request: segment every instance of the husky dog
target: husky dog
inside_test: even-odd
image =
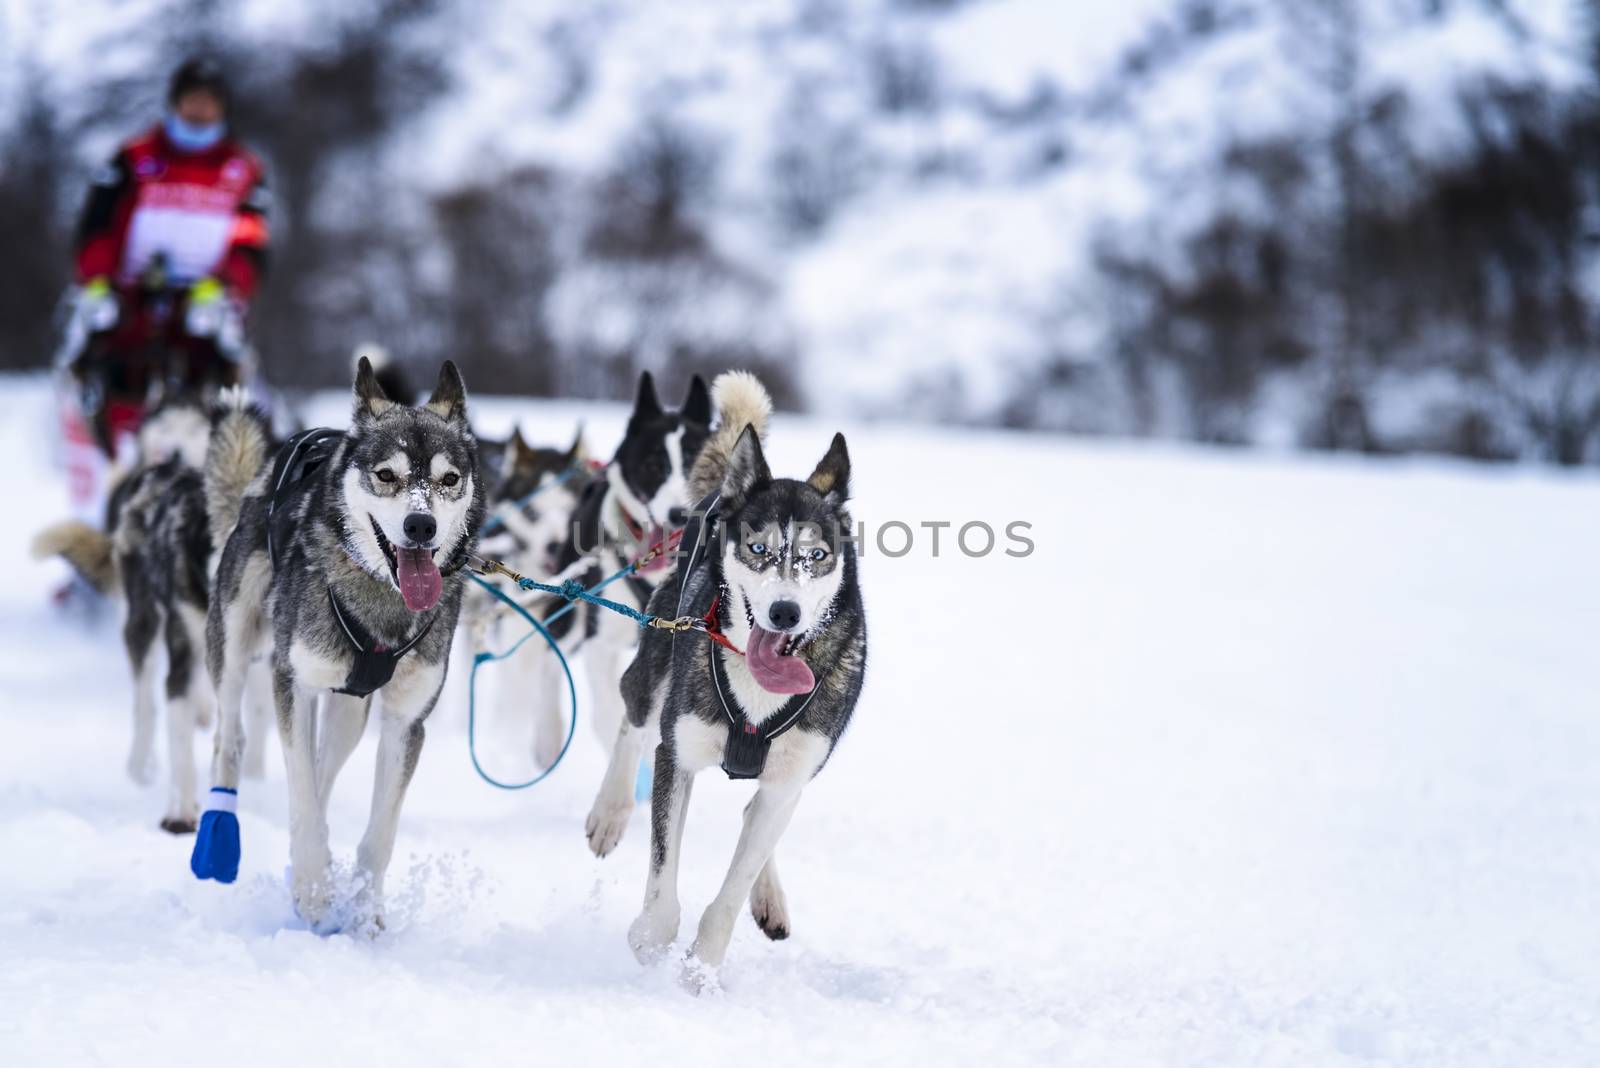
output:
[[[213,548],[201,472],[212,431],[208,415],[196,400],[180,399],[160,405],[143,423],[137,436],[140,463],[112,487],[103,531],[72,521],[43,530],[34,543],[35,556],[62,555],[91,586],[103,593],[120,592],[125,602],[124,644],[134,682],[134,733],[126,769],[136,782],[147,785],[154,777],[157,638],[165,645],[169,796],[160,828],[174,834],[193,833],[199,815],[193,747],[195,731],[211,724],[212,694],[196,658],[204,645],[204,621],[209,598],[209,564]],[[264,761],[257,716],[252,718],[249,770],[259,777]]]
[[[240,697],[247,663],[270,648],[275,704],[288,777],[293,902],[301,917],[319,931],[334,921],[326,809],[334,780],[362,734],[374,690],[384,695],[372,817],[356,856],[363,879],[357,917],[381,928],[382,879],[392,854],[402,800],[422,749],[425,721],[441,690],[463,590],[462,570],[475,546],[484,511],[475,440],[467,420],[465,387],[453,363],[445,362],[429,400],[413,409],[387,398],[367,360],[361,360],[355,378],[353,423],[349,432],[311,431],[290,440],[245,489],[219,563],[207,625],[207,659],[221,709],[213,767],[213,786],[191,865],[198,877],[232,881],[238,869],[237,818],[233,815],[240,757]],[[320,717],[313,713],[318,693],[325,695]]]
[[[567,449],[528,445],[516,428],[506,442],[492,445],[495,452],[493,490],[488,493],[490,511],[480,538],[480,551],[530,575],[550,575],[559,569],[559,562],[581,489],[592,477],[581,426]],[[491,466],[488,443],[480,443],[480,457],[486,470]]]
[[[677,936],[680,914],[676,883],[683,828],[693,775],[717,764],[731,777],[758,780],[733,860],[718,895],[701,918],[686,977],[696,987],[724,960],[736,915],[747,897],[759,927],[773,940],[787,938],[792,926],[772,854],[804,787],[823,766],[847,727],[862,685],[866,660],[865,620],[847,503],[850,466],[844,438],[840,434],[805,481],[772,478],[760,440],[770,406],[765,390],[748,373],[734,372],[719,377],[713,392],[722,422],[692,470],[690,489],[706,503],[684,535],[686,554],[673,576],[656,589],[648,611],[659,616],[703,616],[735,652],[700,635],[647,631],[621,682],[628,717],[619,732],[607,774],[586,826],[591,847],[602,856],[617,844],[631,808],[630,778],[645,737],[659,730],[653,789],[651,858],[643,910],[629,929],[629,941],[640,961],[654,961]]]
[[[589,464],[581,427],[567,449],[527,445],[517,428],[505,442],[479,439],[480,466],[487,489],[489,513],[480,535],[479,551],[528,575],[547,576],[555,573],[581,487],[593,477]],[[456,648],[455,676],[465,685],[474,652],[492,646],[495,623],[504,622],[525,629],[521,619],[499,611],[501,604],[482,590],[468,587],[460,616],[465,638]],[[509,685],[498,687],[498,722],[527,725],[526,694]]]
[[[642,373],[633,411],[613,460],[603,473],[577,488],[578,499],[562,549],[551,572],[590,586],[612,575],[685,524],[689,503],[686,478],[708,435],[712,409],[704,380],[694,375],[681,411],[666,411],[659,403],[651,374]],[[604,609],[584,606],[561,615],[550,628],[568,658],[582,646],[589,685],[593,728],[603,744],[609,746],[623,715],[617,680],[639,637],[636,624]],[[535,760],[542,769],[552,765],[562,749],[567,726],[555,660],[543,643],[529,643],[508,664],[507,691],[535,695]],[[604,595],[643,608],[655,586],[671,566],[666,552]],[[562,607],[559,601],[544,612],[546,616]]]

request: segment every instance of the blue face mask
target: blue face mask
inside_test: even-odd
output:
[[[174,113],[169,113],[164,120],[164,131],[169,141],[181,151],[192,153],[203,152],[215,146],[223,137],[225,130],[225,124],[198,125],[189,123]]]

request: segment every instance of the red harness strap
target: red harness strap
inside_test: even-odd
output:
[[[739,655],[744,655],[743,651],[739,649],[721,632],[718,620],[718,610],[720,602],[720,592],[714,598],[707,613],[703,618],[705,625],[705,633],[710,639],[727,649]]]

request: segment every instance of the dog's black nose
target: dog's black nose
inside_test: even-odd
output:
[[[422,545],[429,543],[434,539],[437,527],[434,517],[426,513],[409,513],[403,521],[403,530],[405,537],[415,544]]]
[[[769,611],[769,619],[775,629],[779,631],[786,631],[791,629],[799,623],[801,616],[801,611],[799,605],[793,601],[781,600],[773,603]]]
[[[686,524],[688,516],[687,509],[680,507],[673,507],[668,510],[667,517],[670,524],[676,527],[681,527]]]

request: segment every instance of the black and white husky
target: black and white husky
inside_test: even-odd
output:
[[[840,434],[805,481],[772,478],[760,444],[770,405],[764,388],[748,373],[720,375],[712,393],[722,421],[693,468],[689,487],[706,505],[683,536],[687,555],[651,598],[650,613],[670,617],[691,614],[709,619],[736,652],[699,635],[648,630],[620,685],[627,712],[587,828],[591,848],[602,855],[616,845],[631,809],[631,771],[645,739],[659,731],[652,801],[652,849],[643,910],[629,929],[629,941],[640,961],[654,960],[678,936],[677,867],[692,778],[702,769],[719,765],[731,777],[757,780],[734,857],[720,891],[700,920],[686,975],[696,986],[724,960],[736,916],[747,898],[759,927],[772,939],[787,938],[792,926],[772,855],[805,786],[825,764],[849,722],[863,682],[866,659],[866,631],[847,501],[850,466],[844,437]]]
[[[567,449],[529,445],[516,428],[504,442],[479,437],[480,468],[486,487],[488,514],[479,538],[479,552],[527,575],[543,577],[556,574],[574,511],[584,485],[593,478],[581,427]],[[510,647],[527,625],[481,588],[468,587],[461,611],[462,640],[456,645],[452,670],[458,688],[467,687],[476,651]],[[528,694],[521,691],[509,671],[504,684],[496,688],[497,723],[514,726],[526,733]]]
[[[555,562],[555,574],[590,586],[612,575],[684,526],[690,502],[686,478],[710,432],[711,402],[703,378],[693,376],[682,409],[672,412],[661,407],[650,373],[641,374],[636,400],[622,440],[605,472],[582,483],[562,549]],[[550,628],[568,658],[582,647],[590,694],[588,713],[597,737],[609,748],[623,713],[617,682],[639,639],[636,623],[598,607],[582,606],[562,614]],[[543,642],[530,642],[506,664],[506,691],[532,701],[535,713],[534,758],[539,767],[548,768],[561,752],[568,724],[558,664]],[[664,553],[644,568],[607,588],[603,596],[643,609],[653,590],[671,568],[671,558]],[[563,607],[558,601],[542,610],[545,617]]]
[[[359,883],[352,921],[381,925],[382,880],[392,854],[402,801],[421,752],[425,721],[441,690],[463,590],[462,569],[473,551],[484,510],[476,443],[467,420],[465,387],[453,363],[445,363],[430,399],[415,409],[389,400],[364,359],[356,372],[353,422],[349,432],[311,431],[289,440],[247,486],[219,563],[207,624],[207,657],[220,708],[211,793],[191,864],[198,877],[232,881],[238,866],[237,818],[232,815],[239,775],[241,694],[247,663],[270,650],[274,697],[288,777],[293,901],[302,918],[319,930],[344,921],[335,913],[325,812],[333,783],[364,730],[373,691],[384,695],[371,820],[357,852]]]
[[[197,400],[181,399],[161,405],[148,416],[137,434],[139,463],[112,486],[103,530],[70,520],[42,531],[34,543],[35,556],[62,555],[93,588],[124,600],[123,640],[134,686],[134,729],[126,770],[135,781],[146,785],[154,779],[158,650],[164,650],[169,794],[160,827],[174,835],[194,832],[199,813],[193,744],[196,730],[212,723],[212,692],[201,662],[213,546],[201,473],[211,438],[211,418]],[[264,767],[264,718],[260,682],[255,686],[245,773],[260,778]]]

